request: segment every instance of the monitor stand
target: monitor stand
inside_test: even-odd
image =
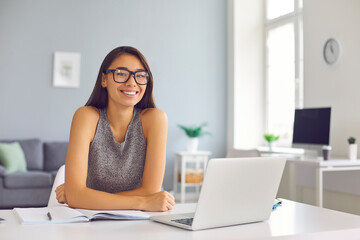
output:
[[[299,148],[304,149],[304,154],[306,157],[310,157],[314,159],[315,159],[320,156],[322,156],[322,149],[323,145],[315,144],[309,144],[293,143],[292,146],[294,148]]]

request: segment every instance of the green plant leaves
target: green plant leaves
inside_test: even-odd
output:
[[[200,137],[204,135],[211,135],[211,133],[207,131],[204,131],[203,128],[207,126],[207,123],[204,123],[199,126],[196,126],[188,127],[178,124],[177,123],[178,127],[179,127],[184,130],[187,136],[191,138],[195,138]]]
[[[357,139],[353,137],[349,137],[348,139],[348,143],[351,144],[355,144],[356,140]]]
[[[278,140],[280,136],[278,134],[277,136],[273,134],[264,134],[264,137],[267,142],[273,142]]]

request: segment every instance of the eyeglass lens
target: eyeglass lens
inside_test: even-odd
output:
[[[122,69],[116,69],[114,72],[114,80],[117,82],[126,82],[130,77],[130,72],[126,70]],[[137,71],[139,72],[135,72],[134,76],[137,83],[140,84],[146,84],[148,80],[147,75],[145,71]]]

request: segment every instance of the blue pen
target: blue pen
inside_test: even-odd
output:
[[[276,199],[278,202],[277,203],[273,205],[272,210],[276,210],[277,206],[281,206],[282,205],[282,201],[280,199]]]

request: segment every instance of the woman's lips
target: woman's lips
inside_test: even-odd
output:
[[[128,97],[135,97],[138,93],[138,91],[132,90],[120,90],[120,92],[124,95]]]

